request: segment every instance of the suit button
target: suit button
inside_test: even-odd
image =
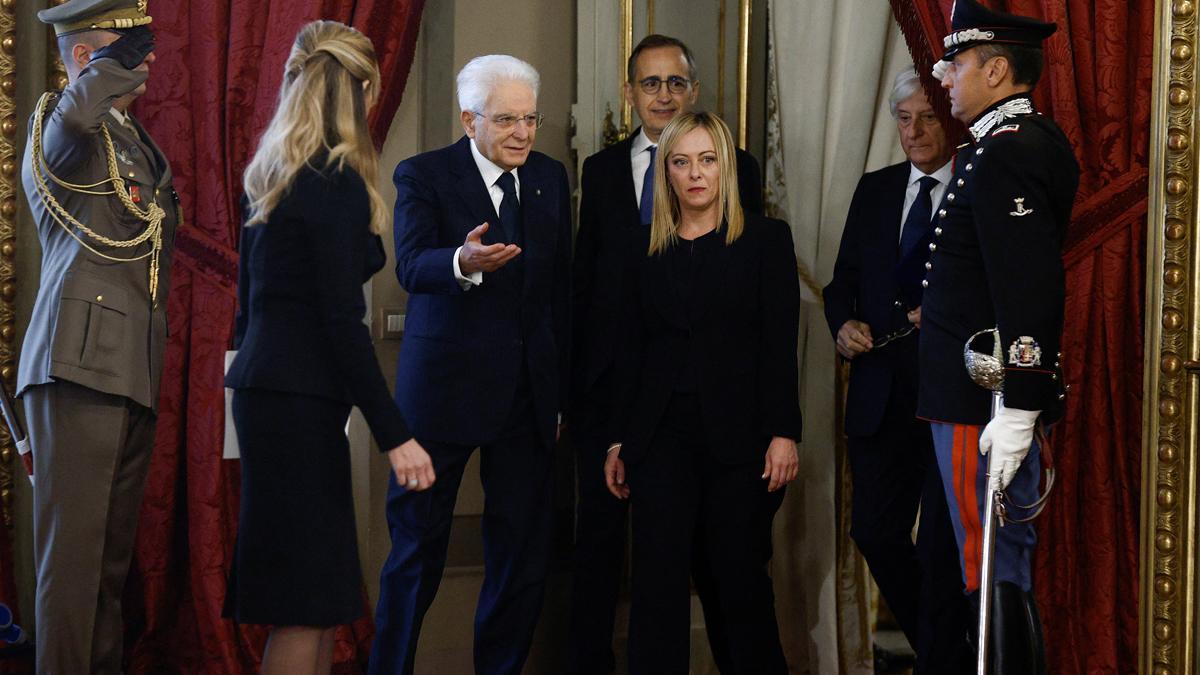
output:
[[[928,271],[932,271],[933,267],[931,262],[926,262],[925,265],[925,269]]]
[[[976,150],[975,154],[978,156],[978,155],[982,155],[984,151],[984,148],[981,147]]]
[[[97,295],[96,297],[96,301],[99,302],[103,302],[103,295]]]
[[[957,180],[957,186],[961,188],[965,186],[965,180],[961,178]]]
[[[903,306],[901,301],[898,300],[894,302],[894,306],[896,307],[900,307]]]
[[[946,195],[946,197],[947,201],[951,202],[951,203],[955,201],[955,195],[954,193],[950,193]]]
[[[934,253],[937,249],[937,247],[936,243],[930,243],[929,246],[929,250]]]
[[[922,287],[927,289],[929,287],[929,283],[927,279],[922,281]]]
[[[943,233],[943,229],[941,227],[937,227],[934,231],[935,235],[936,236],[940,237]]]
[[[945,209],[941,209],[938,213],[939,217],[944,219],[947,215],[947,211]]]
[[[967,172],[971,172],[973,169],[973,164],[969,163],[964,167]]]

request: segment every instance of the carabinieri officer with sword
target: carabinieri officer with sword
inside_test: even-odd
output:
[[[1042,42],[1057,29],[1054,24],[988,10],[973,0],[956,0],[945,53],[935,72],[950,96],[952,115],[969,127],[971,141],[960,148],[949,188],[937,213],[922,309],[918,416],[931,422],[936,453],[958,541],[966,591],[979,596],[986,496],[990,488],[1004,491],[1010,519],[996,531],[992,576],[990,673],[1045,673],[1041,628],[1032,594],[1031,562],[1036,536],[1031,522],[1020,522],[1019,507],[1039,502],[1040,431],[1062,415],[1062,390],[1059,349],[1065,291],[1061,249],[1078,184],[1079,169],[1066,136],[1052,121],[1036,112],[1029,94],[1039,80],[1043,65]],[[964,343],[975,333],[994,328],[1003,372],[1002,401],[992,418],[991,393],[972,382],[963,364]]]

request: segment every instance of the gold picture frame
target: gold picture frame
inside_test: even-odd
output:
[[[1200,260],[1200,230],[1197,226],[1196,124],[1197,6],[1195,0],[1157,0],[1150,148],[1150,186],[1147,242],[1145,358],[1139,605],[1139,672],[1149,675],[1180,675],[1196,673],[1196,572],[1197,456],[1200,355],[1200,277],[1195,266]]]
[[[16,381],[16,367],[15,363],[17,331],[16,324],[16,225],[20,164],[16,149],[18,132],[21,127],[17,118],[16,29],[16,0],[0,0],[0,374],[9,390],[13,392]],[[17,454],[15,445],[6,425],[0,423],[0,509],[5,527],[12,529],[14,522],[14,458]]]

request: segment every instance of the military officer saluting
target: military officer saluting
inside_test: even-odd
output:
[[[988,10],[973,0],[956,0],[944,56],[935,71],[950,95],[952,115],[968,126],[972,138],[956,155],[954,174],[937,214],[925,284],[920,349],[920,387],[918,416],[931,421],[937,457],[959,545],[967,592],[979,592],[984,501],[989,479],[997,489],[1006,489],[1009,504],[1029,505],[1038,499],[1040,459],[1035,430],[1061,415],[1058,351],[1063,319],[1064,281],[1061,249],[1078,184],[1079,169],[1066,136],[1053,122],[1037,113],[1029,94],[1040,78],[1043,65],[1042,41],[1055,31],[1056,25]],[[1010,522],[997,530],[994,564],[995,588],[992,615],[992,673],[1044,673],[1041,631],[1031,591],[1030,563],[1036,538],[1031,524]],[[975,332],[997,328],[1004,365],[1003,404],[991,420],[991,393],[972,382],[963,364],[963,345]]]
[[[170,254],[179,217],[167,159],[127,109],[145,91],[155,45],[145,0],[72,0],[37,13],[40,20],[54,26],[69,82],[64,92],[43,95],[31,120],[22,173],[24,190],[37,224],[42,253],[40,287],[20,357],[18,387],[24,405],[33,454],[37,664],[39,673],[120,673],[122,661],[122,620],[120,600],[132,552],[134,533],[154,436],[155,414],[166,334],[166,303]]]

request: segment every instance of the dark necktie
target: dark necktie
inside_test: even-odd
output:
[[[919,186],[916,198],[910,209],[908,216],[904,224],[900,244],[901,260],[909,255],[914,247],[924,238],[930,230],[933,211],[931,192],[938,184],[938,180],[930,176],[925,176],[919,180]]]
[[[650,154],[650,162],[643,179],[640,203],[640,218],[642,224],[648,224],[652,221],[653,207],[654,185],[654,172],[655,164],[656,146],[650,146],[647,150]]]
[[[504,243],[510,243],[521,246],[523,237],[521,222],[520,204],[516,192],[514,176],[509,172],[504,172],[497,180],[495,184],[501,188],[503,195],[498,212]]]
[[[930,176],[926,176],[920,179],[916,199],[910,208],[901,233],[899,260],[895,269],[895,275],[902,299],[908,310],[920,306],[923,289],[921,283],[926,274],[925,265],[929,258],[929,244],[931,240],[933,207],[931,193],[938,184],[938,180]]]

